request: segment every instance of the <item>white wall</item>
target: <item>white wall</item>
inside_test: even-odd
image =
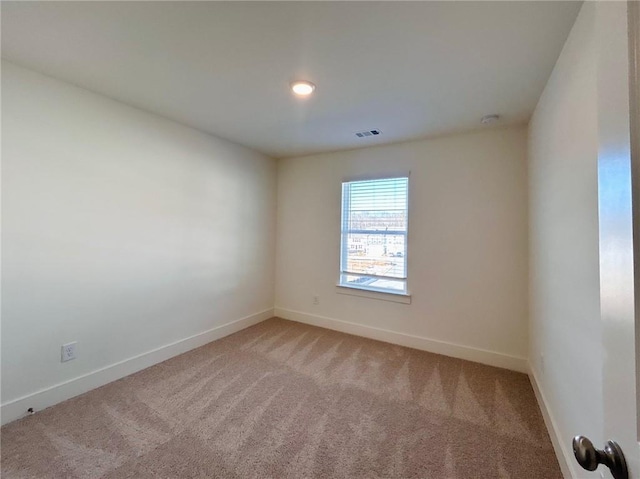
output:
[[[286,317],[369,336],[516,369],[523,369],[527,352],[527,231],[526,128],[508,128],[400,144],[298,158],[279,160],[278,177],[278,220],[276,314]],[[411,305],[338,294],[336,288],[339,270],[341,181],[346,177],[368,174],[396,173],[411,170],[408,252],[408,287],[412,295]],[[312,296],[320,295],[320,304],[313,305]]]
[[[596,2],[585,2],[537,106],[529,127],[530,253],[530,355],[531,365],[554,423],[566,456],[570,455],[571,438],[578,434],[586,435],[599,443],[602,432],[602,326],[600,320],[599,238],[598,211],[598,128]],[[589,474],[581,470],[581,477]]]
[[[3,423],[16,413],[3,407],[20,398],[239,319],[259,320],[272,314],[275,240],[276,162],[253,151],[3,61],[2,68],[2,217],[2,387]],[[61,364],[60,345],[77,340],[78,359]],[[139,362],[89,385],[109,380],[145,365]],[[192,342],[170,350],[174,354],[196,344]],[[156,354],[150,361],[164,357]],[[87,388],[77,387],[74,394]]]

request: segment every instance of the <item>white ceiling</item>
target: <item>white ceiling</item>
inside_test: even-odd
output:
[[[529,119],[581,5],[575,2],[63,2],[2,2],[2,54],[3,58],[278,157],[282,157],[379,144],[476,129],[483,114],[501,113],[503,124],[523,123]],[[307,79],[318,85],[314,97],[304,100],[293,97],[287,87],[292,79]],[[358,139],[354,132],[379,128],[383,133],[378,137]]]

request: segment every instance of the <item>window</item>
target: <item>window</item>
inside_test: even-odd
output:
[[[340,278],[339,285],[361,289],[393,293],[407,294],[407,263],[408,177],[345,182],[342,186],[342,216]]]

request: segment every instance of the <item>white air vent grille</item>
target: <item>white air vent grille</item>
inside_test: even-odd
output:
[[[375,129],[373,130],[369,130],[355,133],[356,136],[360,138],[368,137],[372,136],[376,136],[381,134],[380,130]]]

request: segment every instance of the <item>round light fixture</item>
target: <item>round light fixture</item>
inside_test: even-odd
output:
[[[291,83],[291,88],[294,93],[299,96],[307,96],[311,94],[315,89],[315,85],[308,81],[296,81]]]

